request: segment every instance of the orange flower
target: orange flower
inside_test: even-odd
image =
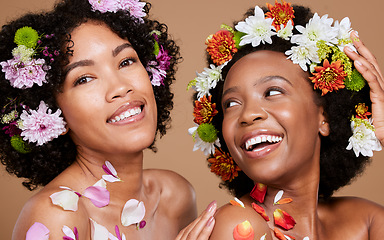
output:
[[[233,39],[234,35],[229,31],[225,30],[220,30],[210,37],[206,42],[207,47],[207,51],[211,57],[212,61],[217,65],[220,65],[232,59],[232,55],[237,52],[237,49],[235,44],[235,40]]]
[[[356,114],[357,112],[356,118],[364,119],[368,119],[368,117],[366,117],[372,114],[369,112],[368,111],[368,106],[365,106],[365,103],[359,103],[359,104],[355,106]]]
[[[219,112],[215,109],[216,107],[216,103],[212,103],[211,100],[211,96],[208,97],[208,98],[204,95],[199,101],[197,100],[195,101],[195,105],[193,114],[195,118],[194,122],[200,125],[200,124],[205,123],[209,123],[213,120],[211,119]]]
[[[273,6],[267,2],[267,6],[269,9],[271,11],[266,13],[266,18],[270,18],[274,19],[273,23],[272,24],[276,29],[278,32],[280,29],[280,25],[283,24],[285,28],[289,20],[292,20],[292,24],[293,22],[292,18],[295,18],[293,8],[290,3],[287,3],[283,0],[282,0],[282,4],[278,3],[277,0],[275,0],[275,5]]]
[[[238,176],[238,171],[241,171],[239,167],[235,164],[231,156],[220,149],[216,148],[215,153],[213,157],[208,159],[209,164],[210,162],[210,166],[211,172],[212,172],[221,177],[223,181],[231,181],[236,177]]]
[[[271,220],[270,219],[266,214],[266,213],[263,207],[260,206],[255,203],[253,203],[251,204],[253,209],[258,213],[267,221]]]
[[[261,183],[256,183],[250,194],[251,197],[257,201],[261,203],[265,202],[264,201],[265,195],[267,190],[267,186]]]
[[[233,234],[234,240],[253,240],[254,238],[254,231],[249,221],[245,221],[237,225],[234,229]]]
[[[316,73],[313,73],[314,76],[310,78],[314,84],[314,89],[321,89],[322,91],[322,96],[331,91],[341,89],[345,87],[344,82],[344,80],[347,75],[348,74],[344,71],[340,60],[333,62],[330,65],[329,62],[326,58],[323,63],[323,66],[319,66],[315,67],[315,69]]]
[[[294,219],[287,213],[284,211],[280,209],[276,209],[273,214],[274,218],[274,221],[276,225],[281,227],[285,229],[285,230],[289,230],[293,228],[296,223]]]

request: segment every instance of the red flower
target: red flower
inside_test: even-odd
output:
[[[264,201],[265,195],[267,190],[267,186],[261,183],[257,183],[252,190],[250,194],[251,197],[257,201],[261,203],[265,202]]]
[[[231,181],[236,177],[238,176],[238,171],[241,171],[239,167],[235,164],[231,156],[220,149],[216,148],[215,153],[213,157],[208,159],[209,164],[210,162],[210,166],[211,172],[212,172],[221,177],[223,181]]]
[[[209,123],[213,120],[211,119],[219,112],[215,109],[216,107],[216,103],[212,103],[211,100],[211,96],[208,97],[208,99],[205,95],[198,101],[197,99],[195,102],[195,106],[193,114],[195,118],[194,122],[200,125],[200,124],[205,123]]]
[[[356,114],[357,112],[356,118],[364,119],[368,119],[368,116],[372,114],[369,112],[368,111],[368,106],[365,106],[365,103],[359,103],[359,104],[355,106]]]
[[[251,204],[253,209],[258,213],[267,221],[271,220],[270,219],[266,214],[266,213],[263,207],[260,206],[255,203],[253,203]]]
[[[332,92],[333,90],[337,90],[341,89],[345,87],[344,82],[344,80],[347,75],[344,71],[340,60],[333,62],[330,65],[329,62],[326,58],[323,63],[323,66],[319,66],[315,67],[315,69],[316,73],[313,73],[314,76],[310,78],[314,84],[314,89],[318,89],[322,90],[322,96],[329,92]]]
[[[284,235],[278,228],[274,228],[274,233],[276,237],[280,240],[287,240],[287,239]]]
[[[274,221],[276,225],[281,227],[285,229],[285,230],[289,230],[293,228],[296,223],[294,219],[287,213],[284,211],[280,209],[276,209],[273,214],[274,218]]]
[[[229,31],[225,30],[221,30],[212,35],[213,36],[206,41],[207,48],[207,51],[211,57],[212,61],[217,65],[220,65],[232,59],[232,55],[237,52],[237,51],[233,34]]]
[[[271,4],[267,3],[267,7],[268,7],[270,11],[265,14],[266,18],[270,18],[274,19],[273,23],[272,24],[276,29],[278,32],[280,29],[280,25],[284,23],[284,27],[286,26],[289,20],[292,20],[292,24],[293,24],[293,20],[291,19],[295,18],[293,8],[290,3],[287,3],[283,0],[282,0],[282,4],[278,3],[277,0],[275,0],[275,4],[273,7]]]

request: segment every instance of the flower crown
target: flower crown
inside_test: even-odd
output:
[[[54,114],[45,102],[41,101],[39,106],[36,110],[32,110],[16,97],[15,99],[9,99],[9,103],[2,107],[0,118],[2,126],[2,130],[11,137],[11,146],[17,151],[24,154],[29,153],[32,149],[30,143],[35,143],[40,146],[58,137],[66,131],[64,118],[60,117],[61,113],[59,108]],[[13,59],[1,62],[2,71],[12,87],[20,89],[32,88],[36,84],[41,87],[43,83],[47,83],[46,74],[52,68],[46,62],[44,58],[38,58],[38,56],[44,56],[53,62],[60,52],[42,45],[44,41],[52,39],[55,35],[39,35],[37,31],[30,27],[26,26],[17,30],[13,42],[18,46],[12,50]],[[154,52],[155,60],[149,62],[146,69],[150,76],[152,85],[157,86],[164,85],[163,81],[166,77],[170,64],[171,59],[164,47],[159,45],[159,37],[162,32],[154,31],[150,33],[154,40]],[[88,0],[92,7],[92,11],[109,12],[114,12],[121,10],[128,12],[142,23],[145,21],[141,18],[146,15],[144,11],[145,3],[138,0]]]
[[[226,25],[222,25],[221,30],[210,36],[206,39],[207,51],[213,63],[201,73],[197,73],[197,77],[188,84],[188,89],[193,88],[197,93],[193,115],[195,126],[188,130],[195,142],[193,150],[201,149],[205,155],[212,155],[208,160],[212,171],[221,176],[223,181],[230,181],[237,176],[238,167],[233,165],[233,161],[228,153],[223,152],[217,135],[218,131],[212,123],[212,119],[217,113],[216,104],[211,102],[210,90],[215,88],[219,80],[223,81],[221,73],[224,66],[228,63],[241,47],[250,44],[254,47],[264,44],[273,44],[271,37],[275,35],[292,43],[293,47],[285,53],[292,62],[299,65],[304,71],[310,70],[312,75],[310,79],[314,85],[314,89],[321,90],[322,95],[345,88],[351,91],[359,91],[365,86],[366,81],[358,71],[354,68],[351,60],[342,50],[347,46],[356,52],[349,34],[352,32],[350,20],[346,17],[340,22],[334,21],[326,15],[320,17],[316,12],[305,26],[294,26],[300,34],[293,34],[294,22],[294,10],[290,3],[283,1],[279,4],[276,0],[275,5],[267,4],[268,10],[265,14],[261,7],[255,6],[254,15],[248,17],[236,25],[234,29]],[[349,140],[348,150],[353,149],[357,158],[360,153],[364,156],[373,156],[373,150],[377,151],[381,150],[381,145],[375,136],[372,121],[369,117],[368,107],[363,103],[359,103],[356,107],[356,115],[351,117],[351,126],[354,134]]]

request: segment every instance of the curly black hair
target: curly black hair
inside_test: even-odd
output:
[[[13,59],[12,50],[17,46],[14,41],[15,33],[18,29],[26,26],[35,29],[40,36],[41,44],[49,53],[59,51],[59,55],[46,56],[40,53],[34,57],[43,58],[50,68],[47,72],[46,81],[42,86],[33,86],[32,88],[20,89],[11,86],[4,73],[0,74],[0,106],[3,106],[2,114],[13,105],[21,111],[21,103],[32,109],[36,109],[41,101],[45,102],[54,113],[58,108],[55,97],[61,91],[65,76],[64,67],[68,62],[68,58],[72,52],[71,48],[74,44],[71,40],[71,32],[80,25],[88,21],[98,22],[106,25],[121,38],[129,41],[137,53],[141,62],[145,66],[156,57],[154,53],[155,41],[166,50],[171,58],[166,77],[162,85],[153,87],[157,108],[157,135],[163,136],[169,127],[171,118],[170,111],[173,107],[173,94],[170,87],[175,79],[176,65],[181,60],[179,48],[169,35],[167,25],[145,17],[141,21],[125,11],[109,12],[103,13],[91,10],[91,6],[87,0],[63,0],[55,6],[53,10],[41,13],[29,13],[3,26],[0,35],[0,62]],[[0,131],[0,158],[9,173],[26,179],[22,184],[30,190],[47,184],[75,161],[77,153],[76,147],[69,135],[64,135],[40,146],[28,143],[29,153],[22,153],[11,146],[10,141],[10,136],[4,131]],[[144,10],[148,14],[151,6],[147,2]],[[156,152],[155,141],[148,147]],[[151,35],[155,30],[159,38],[155,40]],[[0,125],[4,129],[5,123]]]
[[[370,159],[361,155],[357,158],[354,152],[345,148],[348,146],[348,140],[352,135],[352,130],[350,126],[350,122],[351,116],[355,115],[354,110],[356,105],[361,102],[371,105],[369,94],[369,88],[367,84],[361,91],[355,92],[343,89],[321,96],[321,91],[316,91],[315,103],[324,107],[324,109],[330,128],[330,134],[326,137],[322,137],[321,142],[320,167],[319,199],[325,200],[329,199],[336,190],[348,184],[358,175],[363,171],[365,166]],[[276,36],[272,36],[273,44],[261,44],[257,47],[254,47],[250,44],[243,46],[234,54],[233,59],[222,69],[222,78],[225,80],[227,74],[231,67],[241,58],[250,53],[263,50],[267,50],[285,53],[286,51],[291,49],[293,45],[290,41],[284,40]],[[240,197],[250,192],[254,186],[254,182],[243,172],[239,172],[239,176],[231,181],[222,181],[219,187],[226,187],[235,197]],[[210,91],[212,95],[212,103],[216,103],[218,114],[213,118],[212,123],[217,129],[222,129],[223,112],[221,102],[222,92],[224,81],[219,81],[216,88]],[[295,12],[294,24],[297,25],[305,26],[313,15],[310,9],[302,6],[292,5]],[[224,151],[229,152],[220,130],[218,136]],[[246,13],[242,21],[249,16],[254,15],[254,8],[250,8]],[[209,55],[207,55],[208,64],[213,63]],[[293,34],[299,33],[295,28]],[[262,8],[266,12],[266,8]],[[235,21],[234,25],[238,24]]]

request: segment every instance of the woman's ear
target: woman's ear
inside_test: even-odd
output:
[[[330,133],[330,129],[328,121],[325,113],[323,108],[321,106],[321,115],[319,123],[319,133],[324,137],[329,135]]]
[[[65,132],[61,133],[61,135],[65,135],[69,132],[69,128],[67,124],[65,127],[65,130],[66,128]]]

